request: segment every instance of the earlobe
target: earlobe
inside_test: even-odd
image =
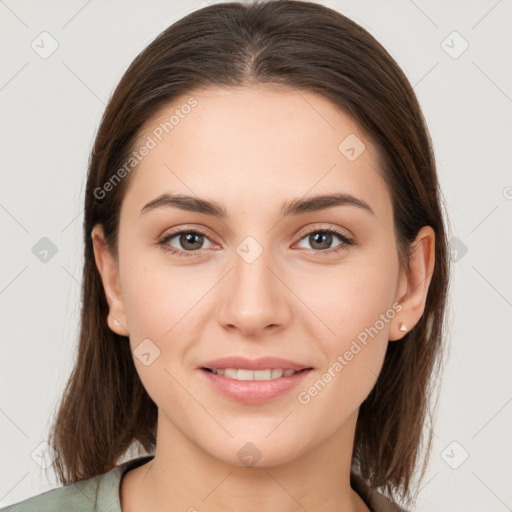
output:
[[[109,314],[106,320],[110,329],[117,334],[124,336],[128,335],[125,309],[120,287],[118,266],[114,257],[109,249],[105,239],[102,225],[96,224],[91,233],[91,237],[93,245],[96,266],[100,275],[105,293],[106,299],[109,306]]]
[[[403,339],[409,330],[409,325],[402,304],[402,308],[395,318],[394,322],[391,324],[390,329],[388,335],[388,341],[397,341]]]
[[[128,331],[126,327],[116,318],[114,317],[112,313],[109,313],[108,318],[108,324],[110,329],[114,332],[120,335],[124,336],[128,336]]]
[[[395,323],[391,326],[389,334],[389,341],[394,341],[402,339],[416,324],[420,319],[424,312],[426,300],[435,264],[435,231],[429,226],[425,226],[420,229],[416,238],[412,244],[409,259],[409,270],[407,274],[402,274],[401,279],[400,293],[397,299],[402,307],[400,312],[395,319]]]

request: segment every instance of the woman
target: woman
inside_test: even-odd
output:
[[[308,1],[272,0],[252,3],[221,3],[193,12],[164,31],[132,62],[107,106],[91,155],[85,199],[83,299],[78,356],[51,433],[57,475],[64,486],[31,498],[3,510],[134,510],[397,511],[414,506],[413,478],[425,468],[431,438],[422,439],[433,380],[440,366],[449,272],[446,237],[435,163],[428,131],[413,90],[395,61],[369,33],[336,11]],[[124,461],[132,448],[139,457]],[[421,461],[420,440],[427,447]]]

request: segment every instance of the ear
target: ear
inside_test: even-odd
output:
[[[117,262],[107,246],[104,235],[102,224],[96,224],[91,232],[96,266],[100,274],[107,301],[110,309],[107,321],[109,326],[112,331],[123,336],[128,336],[127,323],[127,319],[119,281],[119,275]]]
[[[396,300],[402,305],[402,310],[396,315],[389,331],[389,341],[396,341],[405,336],[416,324],[423,314],[435,263],[435,233],[431,226],[423,226],[411,246],[411,250],[409,258],[409,271],[403,270],[401,274]],[[403,322],[406,330],[399,330]]]

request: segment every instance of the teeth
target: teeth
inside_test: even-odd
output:
[[[257,380],[255,381],[271,380],[292,375],[296,372],[292,369],[276,369],[254,370],[226,368],[227,369],[212,369],[213,373],[224,376],[228,378],[239,380]]]

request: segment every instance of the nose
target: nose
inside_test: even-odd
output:
[[[218,322],[227,330],[238,330],[245,337],[258,337],[272,330],[276,331],[284,327],[289,321],[291,314],[287,300],[288,294],[286,286],[281,282],[265,251],[252,262],[247,261],[236,253],[234,257],[234,262],[232,270],[224,280],[218,312]]]

